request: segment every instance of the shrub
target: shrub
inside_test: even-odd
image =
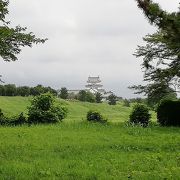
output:
[[[102,103],[102,100],[103,98],[101,93],[97,92],[95,96],[96,103]]]
[[[22,125],[26,123],[27,123],[26,117],[25,117],[23,113],[18,114],[20,115],[14,117],[8,118],[7,119],[8,124],[11,125],[17,126],[18,125]]]
[[[151,115],[150,115],[148,107],[143,104],[136,104],[133,108],[133,109],[130,115],[130,120],[129,118],[130,123],[139,124],[145,126],[147,126],[149,122]]]
[[[66,108],[62,106],[56,106],[54,105],[55,101],[55,98],[50,93],[46,93],[38,96],[34,97],[31,103],[31,105],[28,109],[28,123],[36,123],[34,124],[41,123],[55,123],[61,121],[66,117],[67,113],[67,108]]]
[[[68,92],[67,88],[63,87],[64,88],[61,88],[60,92],[59,97],[63,99],[67,99],[68,97]]]
[[[3,115],[1,108],[0,110],[0,125],[7,125],[5,126],[13,125],[13,126],[25,124],[27,122],[25,116],[24,117],[23,113],[19,114],[18,116],[10,117],[5,117],[4,114]]]
[[[99,112],[90,110],[90,111],[87,112],[87,120],[93,122],[101,122],[102,123],[107,122],[107,118],[106,120]]]
[[[176,101],[166,100],[167,101],[162,101],[159,105],[157,109],[157,121],[161,124],[159,125],[166,126],[180,126],[180,101]]]

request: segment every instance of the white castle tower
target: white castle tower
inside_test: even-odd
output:
[[[85,86],[87,89],[87,90],[94,94],[98,92],[102,94],[106,93],[105,92],[105,90],[101,88],[104,86],[101,84],[101,81],[99,76],[97,77],[90,77],[89,75],[88,79],[87,83],[89,83]]]

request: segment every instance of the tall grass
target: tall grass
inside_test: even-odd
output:
[[[53,125],[45,125],[14,127],[0,127],[0,179],[13,179],[17,180],[26,179],[91,179],[139,179],[148,180],[171,179],[179,179],[180,175],[180,128],[166,128],[155,125],[151,125],[147,128],[126,126],[123,122],[128,119],[131,108],[123,107],[121,103],[115,106],[110,106],[107,104],[93,104],[89,103],[61,101],[57,100],[57,102],[67,106],[69,110],[69,116],[62,123]],[[0,108],[9,116],[22,112],[27,112],[26,108],[29,104],[29,98],[15,97],[0,97]],[[109,119],[109,123],[105,124],[89,123],[85,121],[86,112],[91,109],[96,109]],[[155,117],[155,113],[152,115]]]
[[[116,124],[102,125],[94,123],[88,123],[82,122],[74,123],[71,122],[54,125],[33,126],[29,127],[0,127],[0,179],[49,179],[135,179],[178,179],[180,176],[180,129],[176,128],[169,128],[151,127],[147,128],[135,127],[126,127],[122,124]]]

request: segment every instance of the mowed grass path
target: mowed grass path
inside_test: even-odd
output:
[[[127,120],[130,112],[132,108],[123,107],[121,103],[116,106],[110,106],[106,104],[96,104],[76,102],[56,101],[68,107],[69,111],[68,117],[61,123],[54,125],[46,125],[14,127],[0,127],[0,179],[15,179],[19,180],[24,179],[93,179],[140,179],[144,180],[148,179],[152,180],[167,179],[180,179],[180,128],[167,128],[159,127],[154,125],[147,128],[135,127],[126,127],[123,121]],[[27,112],[26,108],[29,104],[29,98],[15,97],[0,97],[0,106],[5,114],[10,116],[22,112]],[[89,109],[94,109],[99,111],[107,117],[110,123],[106,125],[85,122],[85,115]]]

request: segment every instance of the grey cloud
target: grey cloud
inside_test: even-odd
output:
[[[137,7],[135,0],[56,0],[51,1],[45,0],[33,0],[29,1],[19,0],[10,0],[10,14],[8,17],[11,21],[13,25],[21,24],[23,26],[27,26],[29,31],[33,31],[38,37],[46,37],[49,39],[45,44],[36,46],[32,48],[24,48],[17,62],[7,63],[0,60],[0,72],[7,83],[15,83],[18,85],[35,85],[39,83],[45,85],[57,88],[64,86],[75,89],[84,88],[88,75],[100,75],[104,85],[108,90],[112,90],[119,95],[125,97],[132,97],[133,95],[131,91],[126,88],[130,85],[142,83],[143,76],[140,65],[143,60],[137,59],[132,55],[138,44],[143,44],[142,37],[149,33],[154,32],[156,28],[151,26],[145,18],[143,14]],[[178,0],[171,1],[167,0],[157,0],[162,6],[168,10],[176,10],[178,5]]]

